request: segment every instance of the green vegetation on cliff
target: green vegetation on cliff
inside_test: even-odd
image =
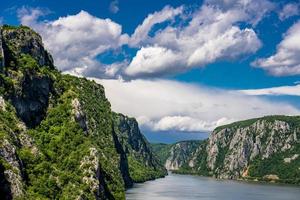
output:
[[[248,120],[239,121],[229,124],[217,127],[214,131],[219,131],[226,128],[233,128],[231,127],[240,128],[244,128],[253,124],[259,120],[264,120],[269,122],[273,122],[276,120],[278,120],[283,121],[288,123],[292,126],[299,127],[300,125],[300,116],[294,116],[276,115],[273,115],[269,116],[265,116],[260,118],[246,119]]]
[[[153,151],[157,156],[162,165],[164,165],[167,159],[170,155],[170,151],[173,145],[173,144],[156,143],[152,143],[151,146]]]
[[[299,171],[300,163],[299,155],[300,151],[300,143],[298,143],[294,148],[289,151],[282,152],[278,153],[271,157],[264,159],[259,157],[254,160],[251,164],[249,168],[249,179],[255,179],[263,181],[268,181],[266,175],[271,174],[278,176],[279,179],[274,181],[282,183],[296,184],[300,185],[300,169]]]
[[[114,131],[116,135],[117,140],[120,144],[122,151],[128,159],[129,172],[129,176],[130,176],[133,182],[143,182],[147,180],[150,180],[164,176],[166,173],[166,171],[162,164],[160,163],[158,158],[152,152],[150,145],[140,131],[138,127],[138,123],[134,118],[130,118],[123,115],[114,113]]]
[[[1,28],[0,43],[4,53],[1,57],[6,65],[0,67],[0,175],[3,179],[0,183],[0,199],[110,199],[125,199],[125,188],[130,186],[134,183],[164,176],[166,173],[164,168],[154,158],[147,142],[139,130],[138,125],[133,118],[134,126],[124,126],[121,132],[117,127],[122,127],[123,121],[119,120],[119,116],[126,117],[112,112],[108,101],[105,96],[103,87],[84,78],[79,78],[68,75],[63,75],[54,68],[51,55],[43,48],[41,37],[30,29],[26,27],[17,27],[5,26]]]
[[[248,180],[269,181],[283,183],[300,184],[300,116],[284,116],[278,115],[276,116],[269,116],[241,121],[219,127],[214,130],[206,141],[204,141],[196,147],[189,145],[184,145],[180,141],[177,145],[177,149],[174,145],[161,145],[163,144],[154,145],[153,148],[167,168],[172,170],[176,173],[193,174],[209,176],[225,179],[241,179]]]
[[[190,169],[189,165],[194,165],[194,160],[196,163],[196,159],[193,159],[193,161],[191,161],[194,154],[199,147],[203,146],[204,141],[191,140],[187,141],[178,142],[174,144],[152,144],[152,148],[155,153],[157,154],[159,159],[160,159],[161,163],[163,163],[167,169],[178,173],[180,172],[184,173],[184,171],[189,170],[191,174],[192,172],[188,169]]]

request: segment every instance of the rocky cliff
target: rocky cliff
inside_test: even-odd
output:
[[[219,178],[226,178],[235,179],[239,178],[256,179],[268,179],[275,181],[298,182],[300,178],[300,159],[297,158],[300,153],[300,117],[276,116],[263,117],[265,118],[254,119],[236,123],[230,125],[217,128],[211,135],[208,141],[207,149],[207,167],[211,174]],[[285,162],[290,159],[290,162]]]
[[[184,141],[173,144],[168,145],[166,144],[152,144],[152,147],[154,151],[158,156],[164,165],[167,170],[173,171],[181,169],[187,166],[193,167],[194,165],[194,159],[196,155],[196,151],[199,147],[199,145],[203,142],[199,141],[195,141],[191,140],[192,141]]]
[[[135,120],[111,111],[110,104],[105,96],[103,87],[91,81],[84,79],[62,74],[55,69],[51,56],[44,48],[40,36],[29,28],[22,26],[18,27],[4,26],[0,28],[0,58],[1,62],[0,81],[0,199],[125,199],[125,188],[130,187],[133,183],[164,176],[167,172],[154,157],[148,143],[141,133]]]
[[[132,118],[119,114],[114,113],[114,127],[115,139],[116,145],[120,147],[118,149],[121,155],[127,158],[128,166],[131,182],[143,182],[147,180],[151,180],[162,176],[168,172],[166,170],[153,153],[149,144],[143,135],[140,131],[136,119]],[[128,185],[131,185],[130,181],[127,181]],[[124,168],[127,165],[122,165]],[[125,177],[124,180],[128,180]]]
[[[180,173],[193,173],[227,179],[241,179],[269,181],[300,184],[300,117],[296,116],[269,116],[266,117],[238,122],[217,128],[211,133],[210,137],[196,148],[191,148],[188,155],[187,153],[183,159],[178,159],[174,161],[166,160],[165,165],[178,166],[178,162],[182,164],[177,168],[170,168],[176,170]],[[176,151],[171,150],[169,154],[173,157],[180,157],[180,150],[178,155],[173,155]]]

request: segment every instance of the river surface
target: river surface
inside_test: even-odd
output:
[[[127,191],[126,196],[126,200],[300,200],[300,187],[295,186],[285,186],[273,184],[264,184],[225,180],[218,180],[205,177],[171,174],[165,178],[155,180],[140,184],[135,184],[135,186]]]

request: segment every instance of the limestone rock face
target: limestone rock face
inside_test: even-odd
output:
[[[207,151],[208,155],[207,161],[207,165],[210,170],[216,172],[216,176],[220,178],[233,178],[235,179],[241,177],[243,173],[248,167],[250,162],[259,156],[265,159],[270,157],[279,151],[285,151],[291,148],[294,143],[298,141],[297,136],[293,132],[297,130],[291,130],[290,126],[287,122],[276,120],[273,122],[269,122],[266,120],[258,120],[258,121],[249,126],[240,128],[234,127],[226,128],[212,132],[212,133],[208,141]],[[222,158],[218,160],[221,154]]]
[[[194,167],[195,156],[194,155],[195,152],[197,147],[199,146],[199,142],[197,141],[183,141],[185,142],[180,142],[173,145],[170,150],[169,153],[169,155],[166,161],[165,162],[165,168],[171,171],[178,170],[186,164],[190,167]]]
[[[5,65],[4,58],[4,52],[2,38],[2,31],[0,31],[0,70],[2,70]]]
[[[2,96],[0,96],[0,107],[1,111],[5,111],[6,108],[4,107],[6,107],[5,102]]]
[[[10,167],[10,169],[7,169],[1,172],[4,174],[4,179],[6,180],[6,184],[2,183],[1,187],[7,188],[6,191],[7,196],[16,197],[20,197],[23,193],[23,180],[21,171],[22,169],[22,164],[18,157],[17,156],[16,149],[8,140],[4,139],[0,145],[0,156]]]
[[[78,123],[79,123],[80,127],[87,133],[88,132],[88,128],[86,115],[83,111],[82,107],[78,99],[77,98],[73,100],[72,99],[72,104],[74,116],[75,121]]]
[[[89,188],[94,192],[96,192],[99,186],[99,181],[97,178],[97,171],[99,167],[99,163],[98,156],[97,157],[98,151],[94,148],[90,148],[90,154],[84,157],[82,161],[81,162],[80,168],[85,172],[82,173],[86,176],[83,177],[83,182],[84,182],[91,187]]]
[[[200,143],[194,148],[182,142],[173,145],[167,148],[158,148],[158,154],[163,158],[166,168],[181,173],[194,173],[224,179],[246,179],[268,181],[272,181],[284,183],[300,184],[300,124],[300,116],[267,116],[261,118],[253,119],[237,122],[217,128],[212,132],[207,140]],[[166,158],[165,154],[169,155]]]
[[[299,157],[299,154],[294,154],[293,156],[288,158],[284,158],[284,162],[286,163],[290,163],[295,160]]]

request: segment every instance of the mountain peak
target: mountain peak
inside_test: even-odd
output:
[[[2,68],[7,67],[16,69],[20,66],[19,60],[22,56],[27,55],[31,56],[37,63],[38,65],[43,66],[47,66],[54,69],[54,65],[52,56],[45,49],[42,40],[41,36],[30,28],[26,26],[20,25],[22,26],[16,26],[4,25],[0,27],[0,63]]]

